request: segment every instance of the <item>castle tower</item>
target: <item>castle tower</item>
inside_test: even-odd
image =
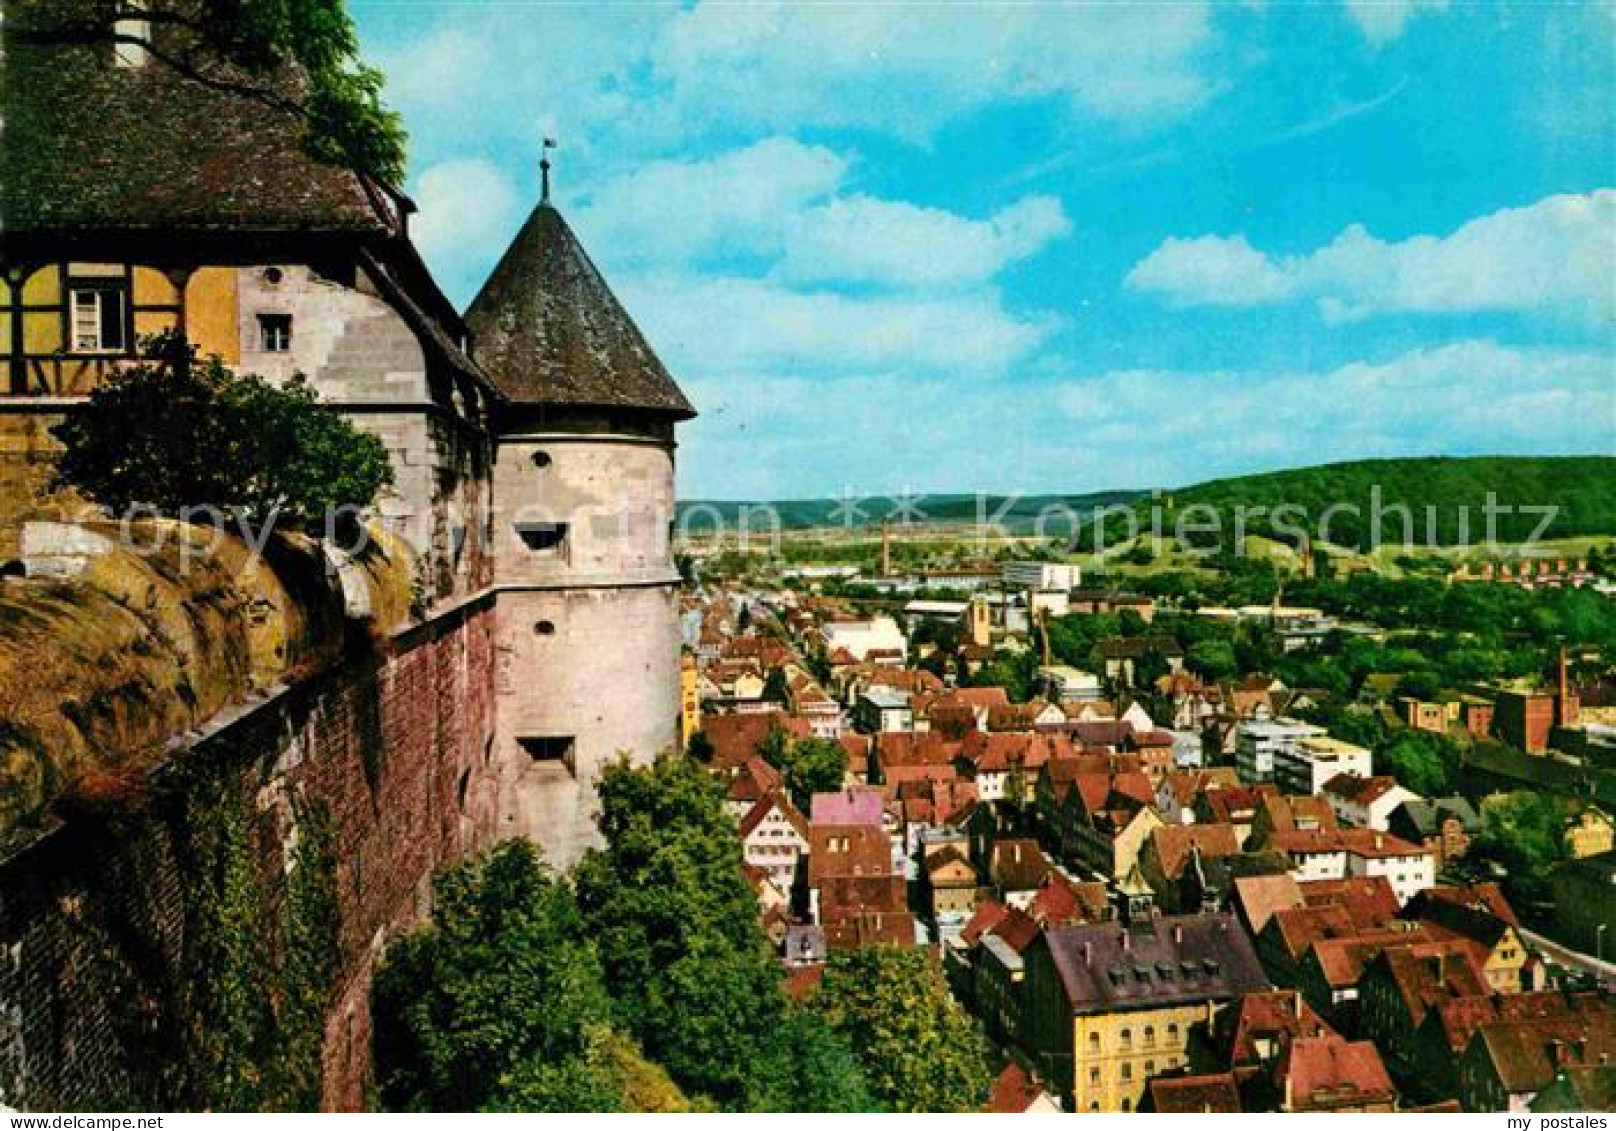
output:
[[[564,869],[595,841],[596,784],[602,767],[621,753],[640,764],[677,744],[681,702],[676,571],[669,542],[674,519],[674,425],[695,412],[547,197],[547,191],[466,312],[476,358],[507,399],[493,410],[495,453],[491,542],[498,595],[497,734],[491,755],[501,784],[498,836],[526,835],[541,843],[551,864]]]

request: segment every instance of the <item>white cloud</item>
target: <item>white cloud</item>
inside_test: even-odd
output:
[[[906,294],[861,296],[791,290],[764,280],[734,276],[700,277],[672,271],[622,276],[617,285],[629,309],[672,371],[683,377],[727,377],[743,381],[760,372],[820,377],[887,370],[917,375],[997,376],[1043,344],[1059,325],[1047,314],[1018,315],[1003,308],[994,292],[936,296]]]
[[[1124,282],[1131,289],[1159,294],[1178,305],[1260,305],[1303,295],[1315,298],[1326,318],[1337,321],[1388,313],[1538,312],[1596,322],[1616,321],[1616,189],[1600,189],[1588,194],[1552,196],[1529,206],[1502,210],[1471,221],[1445,237],[1421,235],[1393,243],[1376,238],[1360,225],[1350,226],[1324,248],[1296,257],[1273,257],[1252,248],[1242,237],[1206,237],[1190,240],[1169,239],[1133,268]]]
[[[806,211],[795,219],[787,236],[779,277],[794,282],[836,281],[950,289],[989,281],[1011,264],[1032,255],[1073,230],[1057,197],[1030,196],[979,222],[939,209],[856,195]]]
[[[1178,305],[1255,305],[1285,300],[1294,292],[1294,280],[1268,256],[1252,247],[1243,235],[1228,237],[1210,235],[1189,239],[1169,238],[1129,272],[1124,282],[1127,288],[1158,293]]]
[[[1216,86],[1201,70],[1212,33],[1208,8],[1203,4],[1090,6],[970,5],[929,6],[922,12],[897,4],[802,5],[781,2],[746,5],[703,3],[678,14],[656,47],[656,69],[688,111],[720,117],[735,125],[778,129],[802,126],[875,128],[920,139],[961,113],[1004,99],[1062,98],[1084,115],[1129,124],[1175,118],[1210,98]]]
[[[429,166],[416,181],[411,194],[420,210],[411,223],[411,234],[419,250],[431,263],[448,293],[467,295],[486,275],[513,235],[522,214],[523,203],[514,185],[499,168],[487,161],[476,159],[449,161]]]
[[[577,224],[587,242],[616,264],[681,262],[688,264],[715,257],[779,254],[785,228],[803,209],[825,199],[843,183],[850,161],[828,149],[783,137],[773,137],[699,161],[653,161],[604,184],[577,214]]]
[[[643,69],[654,42],[672,9],[668,5],[640,4],[617,6],[607,20],[589,6],[549,5],[538,19],[533,6],[517,5],[454,6],[452,18],[405,42],[366,44],[366,55],[388,74],[387,100],[407,116],[413,151],[444,155],[493,155],[513,149],[530,154],[536,166],[540,137],[558,134],[565,145],[563,158],[582,168],[608,164],[623,148],[625,136],[637,139],[656,134],[663,126],[630,76]]]
[[[1379,46],[1400,37],[1409,19],[1420,10],[1430,11],[1446,9],[1448,0],[1344,0],[1347,12],[1371,46]]]
[[[684,269],[713,265],[770,267],[774,280],[794,285],[838,282],[921,289],[958,289],[986,283],[1010,266],[1069,234],[1073,228],[1058,197],[1029,196],[980,221],[937,208],[843,191],[857,158],[780,135],[700,160],[655,161],[604,183],[575,215],[584,241],[614,267],[628,269],[667,264]]]

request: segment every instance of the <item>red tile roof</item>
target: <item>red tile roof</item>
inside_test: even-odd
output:
[[[1297,990],[1275,990],[1247,994],[1235,1005],[1219,1014],[1215,1027],[1217,1046],[1231,1069],[1264,1064],[1269,1056],[1258,1043],[1264,1041],[1276,1042],[1281,1035],[1286,1039],[1326,1037],[1339,1037]]]
[[[1300,1038],[1289,1044],[1276,1073],[1290,1110],[1334,1110],[1372,1105],[1391,1105],[1397,1095],[1374,1043],[1367,1041],[1348,1042],[1337,1038]]]
[[[808,822],[783,794],[775,793],[760,799],[744,817],[740,823],[738,835],[744,840],[766,819],[770,812],[777,809],[783,814],[794,831],[806,841],[809,834]]]
[[[1289,873],[1279,875],[1239,877],[1234,880],[1235,901],[1249,929],[1254,935],[1260,933],[1277,911],[1295,909],[1304,905],[1298,882]]]
[[[1243,1111],[1239,1090],[1232,1074],[1222,1073],[1184,1077],[1152,1079],[1148,1084],[1149,1106],[1154,1112],[1175,1114],[1226,1113],[1239,1113]]]
[[[741,766],[755,753],[772,729],[783,729],[792,739],[807,737],[812,733],[809,721],[775,710],[762,712],[704,716],[701,732],[706,735],[713,747],[712,768],[719,771],[731,771]]]
[[[1151,843],[1165,878],[1178,879],[1190,858],[1193,850],[1198,850],[1203,857],[1217,858],[1235,855],[1241,850],[1235,827],[1228,824],[1194,824],[1190,825],[1162,825],[1151,834]]]
[[[1083,922],[1100,922],[1110,917],[1110,906],[1107,885],[1102,882],[1078,882],[1070,880],[1057,872],[1052,871],[1029,905],[1028,912],[1034,919],[1046,926],[1060,926]]]
[[[1004,1114],[1023,1114],[1044,1094],[1044,1090],[1036,1083],[1020,1065],[1010,1061],[996,1079],[991,1090],[988,1108],[990,1112]]]
[[[1364,930],[1386,926],[1400,916],[1400,904],[1389,879],[1383,875],[1309,881],[1297,885],[1304,905],[1311,907],[1332,905],[1344,908],[1357,929]]]
[[[1007,905],[992,900],[982,903],[961,931],[961,939],[969,946],[975,945],[981,937],[999,923],[1008,913],[1010,909]]]

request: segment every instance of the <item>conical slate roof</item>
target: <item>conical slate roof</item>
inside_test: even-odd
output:
[[[524,225],[465,314],[477,360],[508,399],[519,404],[567,405],[643,409],[686,420],[696,413],[556,209],[541,202]]]

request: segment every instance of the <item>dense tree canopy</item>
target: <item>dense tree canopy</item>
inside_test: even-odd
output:
[[[939,964],[925,950],[877,946],[833,956],[812,1002],[857,1053],[878,1102],[899,1112],[968,1112],[982,1109],[991,1079],[987,1046],[977,1026],[951,996]]]
[[[1497,862],[1505,870],[1505,884],[1511,895],[1528,904],[1547,900],[1550,893],[1550,871],[1567,855],[1563,837],[1565,818],[1561,802],[1550,795],[1523,791],[1486,798],[1482,806],[1483,828],[1475,843],[1475,850],[1480,856]]]
[[[375,984],[375,1042],[382,1101],[393,1110],[465,1111],[518,1105],[539,1110],[573,1110],[580,1101],[605,1111],[622,1108],[603,1050],[615,1047],[623,1060],[633,1055],[607,1035],[613,1011],[599,959],[568,887],[547,872],[529,841],[506,841],[486,857],[457,865],[438,874],[431,924],[390,947]]]
[[[603,848],[589,853],[576,870],[579,899],[590,935],[597,940],[609,982],[617,990],[619,1013],[650,1054],[687,1090],[709,1096],[724,1107],[807,1109],[830,1103],[828,1089],[844,1103],[862,1102],[853,1068],[831,1045],[836,1039],[813,1029],[812,1022],[795,1020],[757,916],[757,904],[743,876],[739,844],[718,783],[687,757],[664,756],[648,767],[634,769],[624,762],[607,768],[600,784]],[[812,1055],[840,1067],[827,1078],[807,1080],[792,1064],[797,1057]]]
[[[835,792],[842,787],[847,768],[847,754],[845,748],[837,741],[811,737],[790,741],[782,730],[774,729],[759,747],[760,754],[781,773],[788,794],[794,805],[807,814],[814,792]]]

